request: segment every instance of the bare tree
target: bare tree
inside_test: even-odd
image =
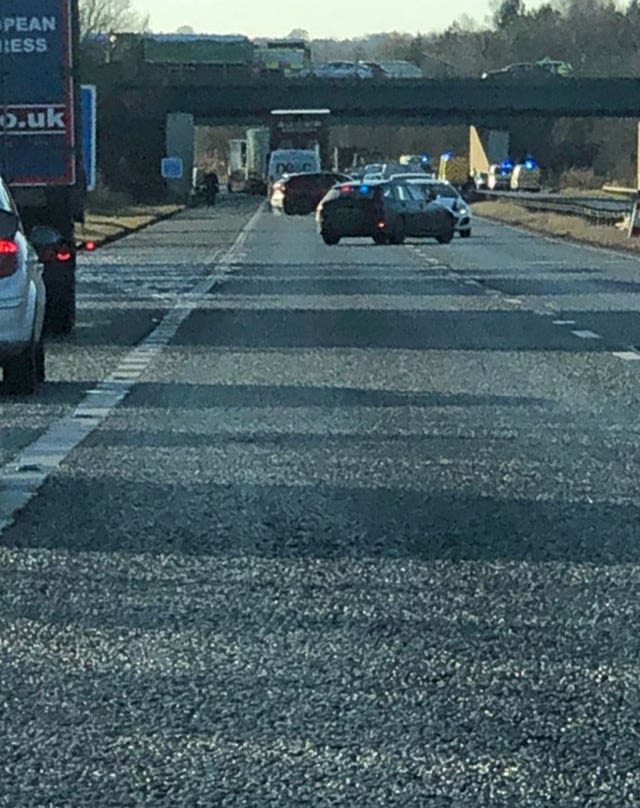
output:
[[[79,0],[81,33],[83,37],[97,33],[120,32],[137,32],[145,30],[148,26],[149,18],[135,11],[132,7],[131,0]]]
[[[300,28],[295,28],[289,32],[286,37],[288,39],[298,39],[307,41],[310,41],[310,35],[308,30]]]

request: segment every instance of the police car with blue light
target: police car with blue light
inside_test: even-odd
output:
[[[511,186],[511,179],[514,167],[513,161],[507,158],[498,164],[492,164],[489,168],[487,183],[488,190],[505,191],[510,190]]]
[[[516,165],[513,169],[510,180],[510,190],[515,191],[539,192],[541,183],[541,174],[540,169],[535,159],[529,156],[521,163]]]

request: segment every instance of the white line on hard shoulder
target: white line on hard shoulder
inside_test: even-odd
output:
[[[17,514],[27,506],[50,477],[77,446],[99,427],[128,394],[151,363],[168,345],[182,324],[196,308],[215,285],[216,277],[210,275],[199,282],[195,287],[177,298],[174,306],[147,337],[127,354],[110,376],[87,392],[73,412],[57,420],[41,435],[0,470],[0,534],[14,524]],[[240,233],[231,248],[217,261],[221,251],[216,250],[206,262],[207,266],[215,265],[216,273],[228,271],[238,262],[241,251],[263,212],[262,204]]]
[[[624,351],[615,351],[612,355],[616,357],[625,361],[640,361],[640,351],[631,349]]]
[[[502,227],[546,241],[556,245],[567,247],[571,247],[596,253],[600,255],[604,254],[613,256],[620,260],[639,262],[640,256],[632,255],[625,251],[619,251],[604,247],[599,247],[570,239],[568,240],[547,235],[523,227],[502,222],[498,220],[482,217],[478,215],[476,218],[485,223]]]

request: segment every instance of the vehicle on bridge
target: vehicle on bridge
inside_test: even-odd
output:
[[[261,39],[254,40],[254,59],[261,75],[271,76],[276,75],[281,75],[287,78],[295,78],[307,75],[311,67],[311,47],[309,42],[303,39]]]
[[[555,60],[545,57],[544,59],[531,63],[527,62],[511,64],[497,69],[486,71],[481,74],[481,80],[544,80],[556,78],[569,78],[573,76],[573,68],[569,62]]]
[[[223,79],[249,79],[257,73],[257,67],[254,58],[254,44],[248,37],[241,35],[187,34],[118,33],[107,36],[107,45],[102,57],[106,63],[119,67],[123,74],[129,77],[141,77],[153,73],[154,77],[161,73],[170,78],[191,82],[199,75],[214,76]]]
[[[332,61],[332,62],[316,64],[311,68],[311,75],[317,78],[326,79],[374,79],[374,70],[365,63],[342,61]]]
[[[424,74],[421,68],[411,62],[404,60],[386,60],[379,63],[387,78],[400,79],[417,79],[424,78]]]
[[[343,237],[369,237],[377,244],[402,244],[406,237],[434,238],[440,243],[449,243],[454,236],[455,216],[447,207],[435,201],[426,201],[423,193],[409,184],[401,182],[384,181],[376,184],[356,183],[346,183],[332,188],[321,201],[316,212],[317,230],[327,245],[337,245]]]

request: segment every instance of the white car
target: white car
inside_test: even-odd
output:
[[[30,394],[35,392],[44,379],[45,363],[43,336],[43,328],[45,309],[45,288],[43,278],[43,267],[35,250],[25,236],[19,215],[6,184],[0,178],[0,366],[3,370],[3,384],[0,391],[15,394]]]
[[[411,173],[392,175],[391,180],[397,180],[424,188],[425,195],[430,199],[437,201],[453,212],[456,216],[455,230],[463,238],[471,237],[472,227],[472,213],[470,205],[464,200],[455,187],[448,182],[430,178]]]

